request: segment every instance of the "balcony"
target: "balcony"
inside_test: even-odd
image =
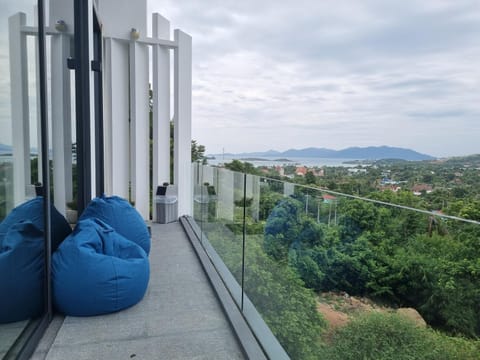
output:
[[[261,358],[280,359],[355,358],[350,350],[362,346],[348,341],[353,336],[370,350],[385,351],[382,326],[388,326],[393,348],[414,358],[444,353],[447,359],[474,359],[480,348],[478,341],[451,335],[455,332],[466,334],[471,325],[451,317],[442,325],[442,312],[461,307],[467,315],[476,305],[462,294],[478,284],[476,275],[461,264],[476,255],[465,253],[460,244],[473,244],[480,231],[478,222],[399,205],[379,199],[369,199],[198,164],[192,164],[193,203],[194,215],[168,225],[152,224],[151,280],[145,298],[132,308],[110,315],[83,318],[55,317],[32,359],[62,359],[73,355],[79,359],[104,358],[131,358],[154,359],[191,358],[220,359]],[[372,316],[349,308],[345,329],[356,329],[354,333],[342,338],[342,327],[334,328],[324,312],[340,313],[360,298],[371,298],[378,301]],[[414,325],[401,317],[399,307],[418,307],[430,326]],[[395,245],[401,260],[388,257],[389,252],[380,250]],[[430,291],[435,291],[436,300],[431,301]],[[458,262],[455,258],[458,254],[466,258]],[[422,307],[422,301],[429,302],[429,308]],[[371,329],[368,338],[362,329]],[[405,341],[404,332],[413,336]],[[446,331],[436,332],[429,326]],[[345,291],[339,296],[335,291]]]
[[[101,316],[83,318],[73,317],[56,317],[31,359],[123,359],[241,359],[245,358],[242,349],[203,270],[192,246],[179,222],[165,225],[152,224],[152,246],[150,255],[151,275],[148,290],[143,300],[137,305],[122,312]]]
[[[43,182],[43,196],[65,214],[76,200],[79,213],[95,194],[117,194],[131,201],[147,222],[149,218],[151,195],[159,183],[172,180],[177,187],[180,222],[167,225],[152,224],[151,279],[146,297],[132,308],[114,314],[84,318],[52,316],[49,261],[51,241],[46,230],[41,254],[45,259],[45,275],[35,296],[47,303],[37,320],[0,325],[0,357],[25,359],[47,328],[33,359],[149,358],[260,359],[347,359],[361,345],[379,352],[380,334],[362,339],[366,325],[373,329],[403,329],[415,340],[403,348],[399,332],[388,333],[395,353],[415,358],[441,355],[447,358],[476,359],[480,346],[474,339],[479,333],[478,254],[479,223],[398,204],[388,197],[364,198],[191,163],[191,37],[177,29],[172,41],[168,21],[156,13],[152,18],[152,37],[147,36],[146,1],[137,1],[133,9],[129,0],[101,0],[93,2],[50,0],[49,25],[27,26],[25,13],[9,13],[10,71],[4,82],[10,81],[12,113],[4,122],[12,125],[11,152],[2,165],[1,217],[33,195],[35,182]],[[332,327],[322,309],[339,312],[356,297],[373,298],[390,306],[379,319],[348,317],[345,330]],[[389,313],[399,307],[417,307],[432,328],[418,328]],[[173,165],[170,158],[170,121],[173,125]],[[37,107],[32,107],[33,89],[37,89]],[[48,47],[38,38],[49,36]],[[44,9],[40,9],[38,20],[43,20]],[[388,251],[393,245],[397,259]],[[66,152],[76,143],[75,153]],[[92,38],[93,44],[80,42]],[[47,213],[43,224],[51,221]],[[50,105],[51,118],[45,114]],[[31,1],[34,6],[44,2]]]

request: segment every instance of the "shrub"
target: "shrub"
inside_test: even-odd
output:
[[[332,338],[332,342],[324,347],[323,358],[335,360],[356,360],[360,359],[365,360],[371,359],[380,360],[411,360],[415,359],[430,360],[469,360],[478,359],[480,348],[480,343],[459,338],[452,338],[427,328],[418,327],[411,321],[399,315],[373,312],[358,317],[345,326],[337,330]]]

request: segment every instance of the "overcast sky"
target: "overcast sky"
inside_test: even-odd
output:
[[[460,155],[480,152],[480,0],[321,0],[201,0],[149,0],[150,11],[159,12],[170,20],[173,28],[179,28],[193,36],[193,137],[206,146],[208,153],[256,151],[272,149],[283,150],[291,148],[322,147],[337,149],[353,146],[388,145],[410,148],[436,156]]]

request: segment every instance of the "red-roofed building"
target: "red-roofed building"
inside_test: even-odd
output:
[[[332,195],[328,194],[325,194],[322,196],[325,203],[331,203],[336,201],[336,197]]]
[[[303,166],[300,166],[296,168],[295,174],[298,176],[305,176],[307,174],[308,170],[307,168]]]

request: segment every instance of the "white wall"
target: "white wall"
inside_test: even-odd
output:
[[[176,29],[174,41],[169,38],[170,27],[168,20],[157,14],[153,14],[152,29],[153,38],[147,38],[146,1],[108,0],[99,0],[99,8],[105,42],[104,61],[104,109],[105,147],[105,188],[107,194],[113,194],[128,198],[135,202],[135,206],[146,220],[149,216],[149,202],[150,190],[154,195],[157,186],[170,180],[170,95],[171,91],[170,76],[170,56],[173,48],[175,64],[174,109],[175,142],[174,157],[174,183],[178,189],[178,203],[179,215],[192,214],[191,163],[190,143],[191,139],[191,37]],[[149,177],[149,82],[153,88],[153,176],[151,184]],[[149,64],[149,51],[152,51],[153,64]],[[132,36],[132,28],[138,31],[137,37]]]

